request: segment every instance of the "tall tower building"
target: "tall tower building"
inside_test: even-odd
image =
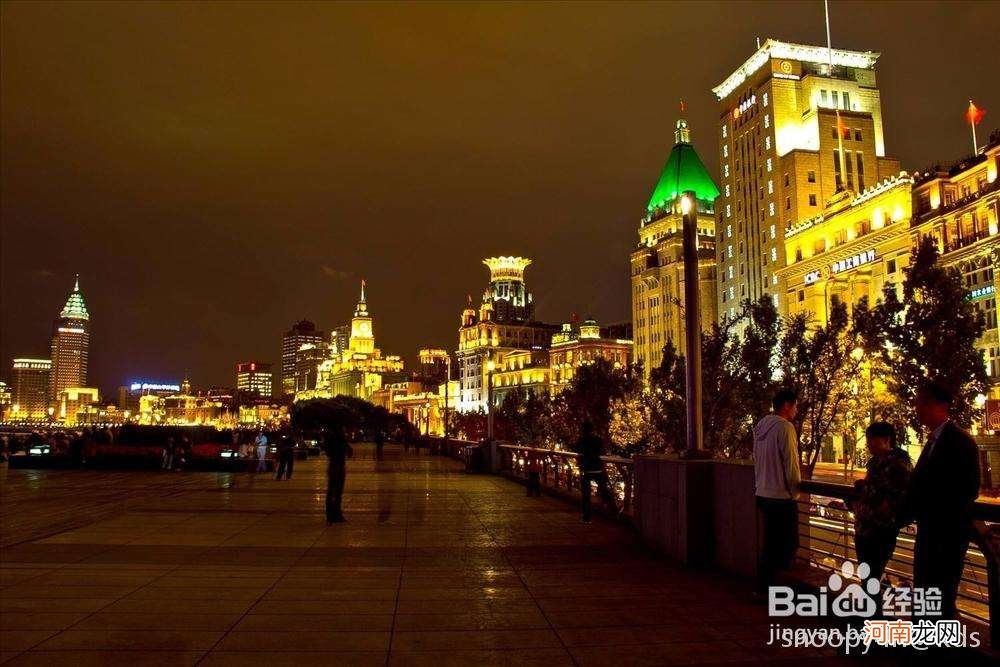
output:
[[[89,347],[89,316],[79,284],[78,275],[73,290],[70,294],[59,316],[55,321],[53,335],[51,341],[51,371],[49,381],[49,400],[52,405],[66,388],[87,387],[87,382]]]
[[[296,362],[297,353],[303,345],[322,346],[326,345],[325,333],[317,330],[313,322],[303,319],[295,324],[283,334],[282,340],[281,363],[281,387],[282,395],[288,396],[294,394],[296,390]]]
[[[353,353],[371,355],[374,351],[374,338],[372,317],[368,310],[365,295],[365,281],[362,280],[361,285],[360,299],[356,306],[351,323],[351,331],[348,343],[348,349]]]
[[[695,191],[697,201],[697,237],[698,241],[700,309],[703,329],[708,329],[716,319],[716,275],[714,203],[719,191],[691,143],[690,132],[686,120],[681,119],[676,122],[675,142],[650,199],[644,217],[640,220],[638,246],[630,255],[631,275],[634,359],[642,362],[645,377],[661,363],[663,347],[669,339],[683,355],[685,330],[684,307],[683,226],[680,199],[683,192]]]
[[[722,193],[716,208],[719,305],[720,317],[734,316],[743,300],[771,296],[782,313],[787,313],[786,290],[776,272],[786,265],[784,232],[789,227],[823,214],[826,207],[860,194],[899,172],[898,160],[886,158],[879,88],[876,83],[875,64],[880,54],[789,43],[768,39],[749,59],[712,90],[719,101],[719,151]]]
[[[273,377],[271,364],[257,361],[249,361],[236,364],[236,389],[240,394],[262,398],[272,398]]]
[[[49,399],[50,385],[51,361],[47,359],[15,358],[12,363],[12,415],[19,419],[42,420],[46,418],[48,408],[52,404]]]

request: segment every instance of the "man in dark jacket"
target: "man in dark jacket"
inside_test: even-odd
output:
[[[593,426],[590,422],[584,422],[581,426],[581,433],[574,450],[579,454],[578,463],[580,472],[582,499],[582,513],[581,522],[590,524],[591,518],[591,482],[596,482],[602,499],[608,508],[614,510],[615,504],[609,488],[608,479],[601,456],[603,444],[602,439],[594,433]]]
[[[294,466],[295,446],[295,442],[291,436],[284,435],[279,438],[277,451],[278,463],[276,478],[279,481],[283,479],[290,480],[292,476]]]
[[[949,420],[949,410],[953,397],[950,390],[937,383],[930,382],[921,386],[917,392],[915,406],[917,418],[930,434],[911,475],[907,499],[907,511],[918,526],[914,548],[914,587],[923,589],[938,588],[941,592],[943,618],[954,618],[956,598],[972,528],[972,517],[974,502],[979,493],[980,479],[978,448],[971,436]]]
[[[324,437],[324,451],[328,459],[328,486],[326,496],[326,517],[328,523],[346,522],[342,510],[342,497],[346,479],[346,458],[352,455],[353,451],[347,440],[343,427],[339,425],[335,425],[328,430]]]

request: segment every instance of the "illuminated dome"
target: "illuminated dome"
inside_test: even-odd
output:
[[[714,211],[714,201],[719,195],[718,189],[690,141],[690,133],[686,121],[682,119],[677,121],[675,136],[676,142],[664,166],[647,206],[647,212],[652,212],[672,205],[676,198],[686,191],[695,191],[699,204],[699,209],[703,211]]]
[[[79,284],[79,276],[77,275],[73,291],[70,294],[65,305],[60,314],[62,318],[85,320],[89,320],[89,316]]]

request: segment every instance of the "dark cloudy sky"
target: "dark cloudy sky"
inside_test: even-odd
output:
[[[627,259],[640,215],[671,145],[678,97],[687,100],[694,139],[712,173],[716,173],[715,102],[710,89],[752,53],[756,36],[822,44],[824,40],[822,3],[490,4],[297,4],[14,3],[2,5],[2,279],[1,377],[7,377],[12,356],[46,355],[51,325],[78,271],[92,316],[92,383],[107,389],[132,378],[178,379],[187,368],[196,384],[231,384],[236,360],[254,358],[277,362],[281,331],[304,316],[326,329],[349,318],[361,276],[367,279],[379,346],[412,359],[418,346],[454,346],[465,293],[481,293],[488,275],[479,260],[491,254],[522,254],[536,260],[528,274],[542,320],[561,321],[575,312],[609,322],[628,318]],[[961,115],[970,96],[988,110],[982,134],[999,125],[1000,95],[996,63],[1000,3],[851,3],[831,2],[834,46],[882,51],[878,67],[888,150],[910,170],[969,152],[971,143]]]

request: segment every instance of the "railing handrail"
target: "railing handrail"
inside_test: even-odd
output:
[[[504,444],[502,443],[497,446],[503,449],[522,451],[530,451],[559,456],[566,458],[579,458],[579,453],[569,450],[546,449],[521,445]],[[634,464],[634,459],[607,455],[602,455],[601,460],[608,463],[623,464]]]
[[[803,480],[800,484],[800,490],[809,493],[838,498],[842,500],[854,500],[858,498],[858,493],[854,486],[840,483],[814,480]],[[1000,504],[976,501],[974,504],[973,515],[974,520],[996,523],[1000,523]]]

